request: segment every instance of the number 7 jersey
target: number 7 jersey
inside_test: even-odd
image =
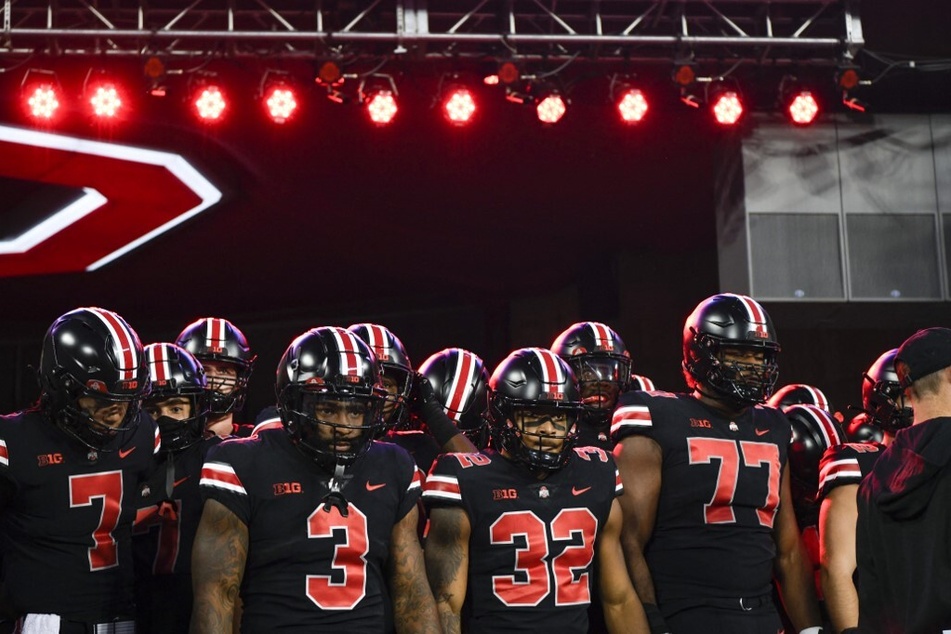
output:
[[[689,395],[660,392],[633,392],[623,395],[612,419],[612,434],[616,443],[631,435],[644,435],[659,444],[663,457],[660,494],[652,537],[644,551],[659,602],[665,614],[702,603],[705,598],[732,598],[761,596],[770,592],[775,548],[772,531],[780,499],[781,474],[786,462],[791,429],[786,417],[777,409],[757,405],[731,420]]]
[[[594,573],[595,542],[606,522],[614,499],[623,491],[612,455],[600,448],[580,447],[564,467],[540,481],[526,468],[489,449],[480,454],[441,454],[424,483],[423,501],[429,506],[454,506],[464,508],[470,520],[469,564],[466,606],[462,616],[467,632],[587,632],[587,607],[591,602]]]

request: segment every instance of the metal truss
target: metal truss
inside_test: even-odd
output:
[[[370,0],[363,2],[352,0],[194,0],[182,9],[182,3],[168,0],[3,0],[0,58],[35,54],[117,56],[163,55],[193,57],[319,58],[336,55],[390,57],[414,62],[430,58],[561,59],[660,61],[716,59],[827,64],[850,60],[863,45],[859,0]]]

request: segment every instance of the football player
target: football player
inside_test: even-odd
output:
[[[148,392],[149,377],[139,337],[121,316],[100,308],[80,308],[64,314],[50,326],[43,340],[39,371],[41,394],[36,407],[0,418],[0,557],[3,563],[2,590],[6,603],[18,619],[17,631],[51,632],[134,631],[132,533],[137,501],[132,493],[149,473],[160,444],[157,428],[149,417],[141,413],[141,401]]]
[[[420,368],[420,373],[428,380],[435,394],[435,398],[460,431],[473,443],[474,449],[480,451],[488,446],[489,436],[487,423],[484,415],[487,405],[487,392],[488,374],[483,361],[478,355],[460,348],[447,348],[432,355],[424,361]]]
[[[613,417],[612,432],[617,442],[614,454],[627,492],[620,500],[624,511],[625,553],[631,577],[648,613],[653,632],[758,634],[783,630],[770,593],[775,569],[788,613],[798,631],[817,632],[820,628],[813,584],[795,521],[786,459],[791,427],[780,410],[763,406],[777,380],[779,347],[772,322],[761,305],[745,295],[719,294],[702,301],[688,317],[683,330],[683,367],[689,394],[630,392],[622,395]]]
[[[254,426],[236,423],[235,415],[242,410],[246,399],[248,382],[257,357],[252,353],[244,334],[227,319],[206,317],[189,324],[177,337],[175,343],[190,353],[202,363],[209,387],[212,391],[211,412],[208,425],[211,431],[221,437],[250,435]]]
[[[159,427],[161,447],[155,471],[147,481],[139,487],[136,499],[138,507],[133,538],[136,578],[136,625],[138,634],[151,633],[177,634],[188,630],[192,608],[191,573],[191,551],[202,508],[199,484],[201,467],[208,449],[222,440],[206,429],[209,414],[211,395],[201,363],[181,347],[168,343],[157,343],[145,346],[145,356],[150,372],[152,390],[143,407]]]
[[[489,381],[489,405],[494,447],[482,453],[442,454],[434,465],[426,482],[423,498],[431,513],[425,553],[428,574],[446,632],[588,632],[587,608],[598,583],[609,632],[647,632],[646,618],[626,572],[620,542],[621,510],[616,498],[623,491],[610,453],[598,447],[576,447],[578,418],[583,410],[578,386],[570,366],[549,350],[526,348],[513,351],[496,369]]]
[[[819,498],[820,504],[819,526],[821,578],[825,603],[835,630],[845,632],[857,627],[859,619],[858,595],[854,580],[857,565],[855,544],[858,513],[856,496],[862,479],[871,472],[873,465],[885,447],[891,443],[897,431],[910,426],[912,421],[912,409],[905,407],[901,397],[901,389],[895,366],[897,348],[886,351],[875,360],[863,377],[862,396],[862,412],[849,426],[854,434],[864,427],[869,440],[843,444],[826,451],[821,461]],[[872,439],[873,432],[881,436],[881,443]]]
[[[552,344],[551,350],[569,363],[578,379],[585,410],[579,428],[580,441],[582,445],[598,446],[609,450],[612,446],[610,436],[611,415],[617,403],[619,395],[629,390],[632,382],[630,354],[617,332],[601,322],[579,322],[570,326],[559,335]]]
[[[428,586],[417,529],[421,476],[410,455],[399,446],[374,441],[383,426],[382,413],[386,397],[376,356],[363,341],[345,328],[325,327],[308,330],[292,342],[277,365],[276,398],[284,431],[267,430],[252,438],[227,440],[211,450],[202,470],[201,487],[205,503],[193,552],[194,607],[192,633],[230,632],[238,592],[242,600],[241,631],[338,631],[376,633],[390,630],[394,619],[397,632],[439,632],[435,603]]]
[[[803,384],[790,384],[784,386],[773,393],[767,401],[768,405],[781,409],[798,404],[805,404],[814,406],[830,413],[834,411],[828,399],[822,390],[814,386]]]

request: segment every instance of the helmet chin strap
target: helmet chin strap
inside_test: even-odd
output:
[[[322,510],[329,513],[332,507],[336,507],[342,517],[348,517],[349,513],[348,508],[348,502],[342,493],[342,486],[353,477],[346,475],[346,465],[337,463],[335,466],[334,474],[330,481],[329,485],[330,491],[326,494],[322,500],[323,505]]]

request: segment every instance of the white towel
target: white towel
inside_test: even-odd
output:
[[[28,614],[21,619],[22,625],[18,631],[22,634],[58,634],[60,630],[60,624],[61,616],[54,614]]]

